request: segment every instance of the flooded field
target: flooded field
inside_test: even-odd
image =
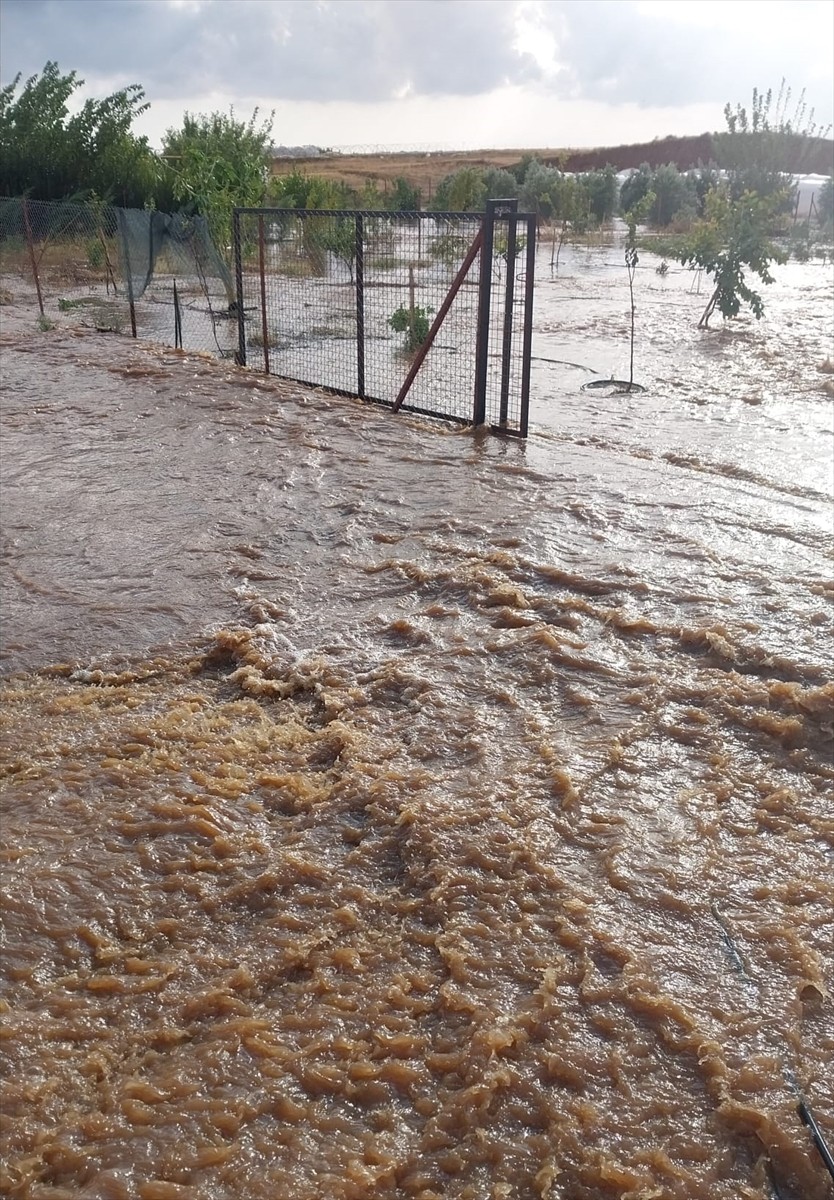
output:
[[[565,248],[557,276],[540,248],[530,437],[526,445],[434,424],[79,327],[72,312],[51,333],[34,333],[36,311],[15,280],[3,316],[3,975],[4,1067],[0,1194],[35,1200],[222,1200],[385,1197],[576,1200],[826,1200],[832,1183],[795,1110],[800,1093],[834,1141],[833,529],[832,292],[830,268],[790,263],[766,295],[767,317],[704,334],[694,328],[706,300],[691,273],[657,274],[647,254],[638,277],[636,378],[648,391],[610,397],[579,390],[588,378],[628,373],[628,291],[618,248]]]

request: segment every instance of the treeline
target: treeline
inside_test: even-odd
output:
[[[297,170],[279,177],[271,176],[272,116],[261,119],[257,111],[244,123],[232,113],[185,114],[180,128],[167,130],[160,153],[133,130],[136,120],[149,108],[142,87],[134,84],[100,100],[89,99],[72,115],[69,102],[84,82],[72,71],[64,75],[55,62],[48,62],[41,73],[22,83],[19,76],[0,92],[0,194],[48,201],[93,198],[120,206],[204,215],[219,248],[231,244],[231,212],[235,205],[345,209],[481,211],[488,197],[518,197],[520,208],[577,233],[610,220],[618,211],[626,217],[639,210],[641,219],[661,228],[704,218],[710,193],[725,187],[734,202],[747,193],[778,200],[775,212],[791,207],[790,178],[782,171],[785,139],[811,146],[827,135],[806,118],[801,100],[793,117],[786,116],[790,92],[783,87],[775,101],[771,93],[754,92],[752,107],[726,107],[727,133],[720,135],[722,172],[711,163],[683,173],[675,165],[641,166],[620,187],[614,166],[574,173],[528,156],[511,169],[463,167],[442,178],[431,197],[425,197],[403,176],[383,188],[370,179],[359,190],[340,182]],[[832,188],[829,184],[818,201],[819,224],[831,221]]]

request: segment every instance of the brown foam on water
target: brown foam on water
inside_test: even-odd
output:
[[[814,756],[791,766],[791,756],[817,744],[830,719],[833,690],[713,675],[710,686],[644,705],[647,717],[615,739],[591,774],[568,767],[548,728],[527,714],[529,760],[512,775],[445,776],[402,747],[403,733],[432,700],[432,691],[393,659],[362,670],[320,655],[287,662],[261,628],[226,631],[202,654],[12,679],[4,702],[5,1048],[3,1188],[8,1196],[238,1197],[313,1196],[767,1196],[766,1153],[785,1195],[823,1198],[828,1188],[796,1118],[782,1071],[789,1061],[812,1092],[824,1122],[832,1043],[828,1003],[834,882],[824,865],[834,838],[826,792],[832,773]],[[654,787],[669,785],[682,747],[690,757],[688,786],[658,802]],[[745,728],[764,740],[752,754],[731,742]],[[725,953],[728,930],[745,966]]]

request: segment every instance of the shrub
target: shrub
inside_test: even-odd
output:
[[[391,316],[388,321],[389,326],[396,332],[402,332],[406,334],[405,347],[406,353],[413,353],[419,349],[427,339],[430,328],[429,315],[434,309],[415,306],[413,309],[400,305]]]

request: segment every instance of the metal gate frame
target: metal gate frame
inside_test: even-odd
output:
[[[356,239],[355,268],[357,389],[355,393],[292,377],[297,382],[384,405],[397,412],[401,409],[477,427],[486,425],[489,361],[492,342],[490,327],[493,285],[492,276],[496,227],[505,227],[507,269],[504,287],[504,309],[500,348],[501,366],[499,420],[489,426],[493,432],[510,436],[527,437],[528,426],[537,222],[534,214],[519,213],[516,199],[488,199],[478,231],[395,400],[369,396],[365,392],[365,335],[364,218],[416,220],[471,220],[478,214],[451,212],[410,212],[393,214],[389,211],[234,208],[233,229],[238,340],[237,362],[244,367],[247,363],[246,324],[241,226],[241,217],[258,217],[259,276],[264,348],[264,372],[271,375],[269,361],[265,285],[264,217],[315,217],[354,218]],[[475,336],[475,380],[471,420],[403,403],[429,352],[456,295],[476,260],[479,264],[479,284]],[[523,282],[523,312],[518,426],[510,424],[508,412],[516,304],[516,282]],[[517,276],[514,266],[517,255],[519,225],[526,236],[525,270]]]

